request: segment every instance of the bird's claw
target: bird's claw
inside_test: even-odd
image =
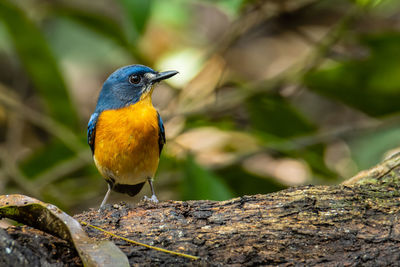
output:
[[[159,202],[156,196],[157,195],[152,195],[151,198],[150,198],[146,196],[144,196],[143,200],[147,202],[156,203],[158,203]]]

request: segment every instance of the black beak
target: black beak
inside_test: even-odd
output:
[[[179,72],[177,71],[164,71],[166,72],[161,72],[157,73],[155,77],[151,79],[151,82],[154,83],[159,82],[163,80],[167,79],[177,74]]]

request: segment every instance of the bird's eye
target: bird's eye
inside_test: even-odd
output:
[[[129,78],[129,82],[132,84],[137,84],[141,81],[141,77],[138,75],[131,75]]]

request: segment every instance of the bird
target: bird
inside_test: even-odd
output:
[[[159,113],[152,104],[152,94],[156,84],[177,74],[175,70],[170,71],[158,72],[144,65],[135,64],[119,68],[106,79],[99,94],[96,107],[88,122],[87,141],[91,149],[95,165],[100,173],[107,182],[108,188],[99,210],[104,207],[112,190],[134,196],[140,192],[146,182],[150,185],[152,197],[146,199],[156,203],[158,202],[154,189],[153,181],[158,165],[161,152],[166,141],[165,136],[165,131],[162,119]]]

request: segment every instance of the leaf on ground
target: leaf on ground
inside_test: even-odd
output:
[[[4,217],[9,218],[41,230],[59,237],[72,243],[77,250],[83,262],[84,266],[129,266],[128,260],[125,254],[114,244],[109,241],[97,241],[90,239],[82,228],[79,222],[52,204],[47,204],[36,199],[21,195],[16,194],[14,195],[6,195],[0,196],[0,217]]]

